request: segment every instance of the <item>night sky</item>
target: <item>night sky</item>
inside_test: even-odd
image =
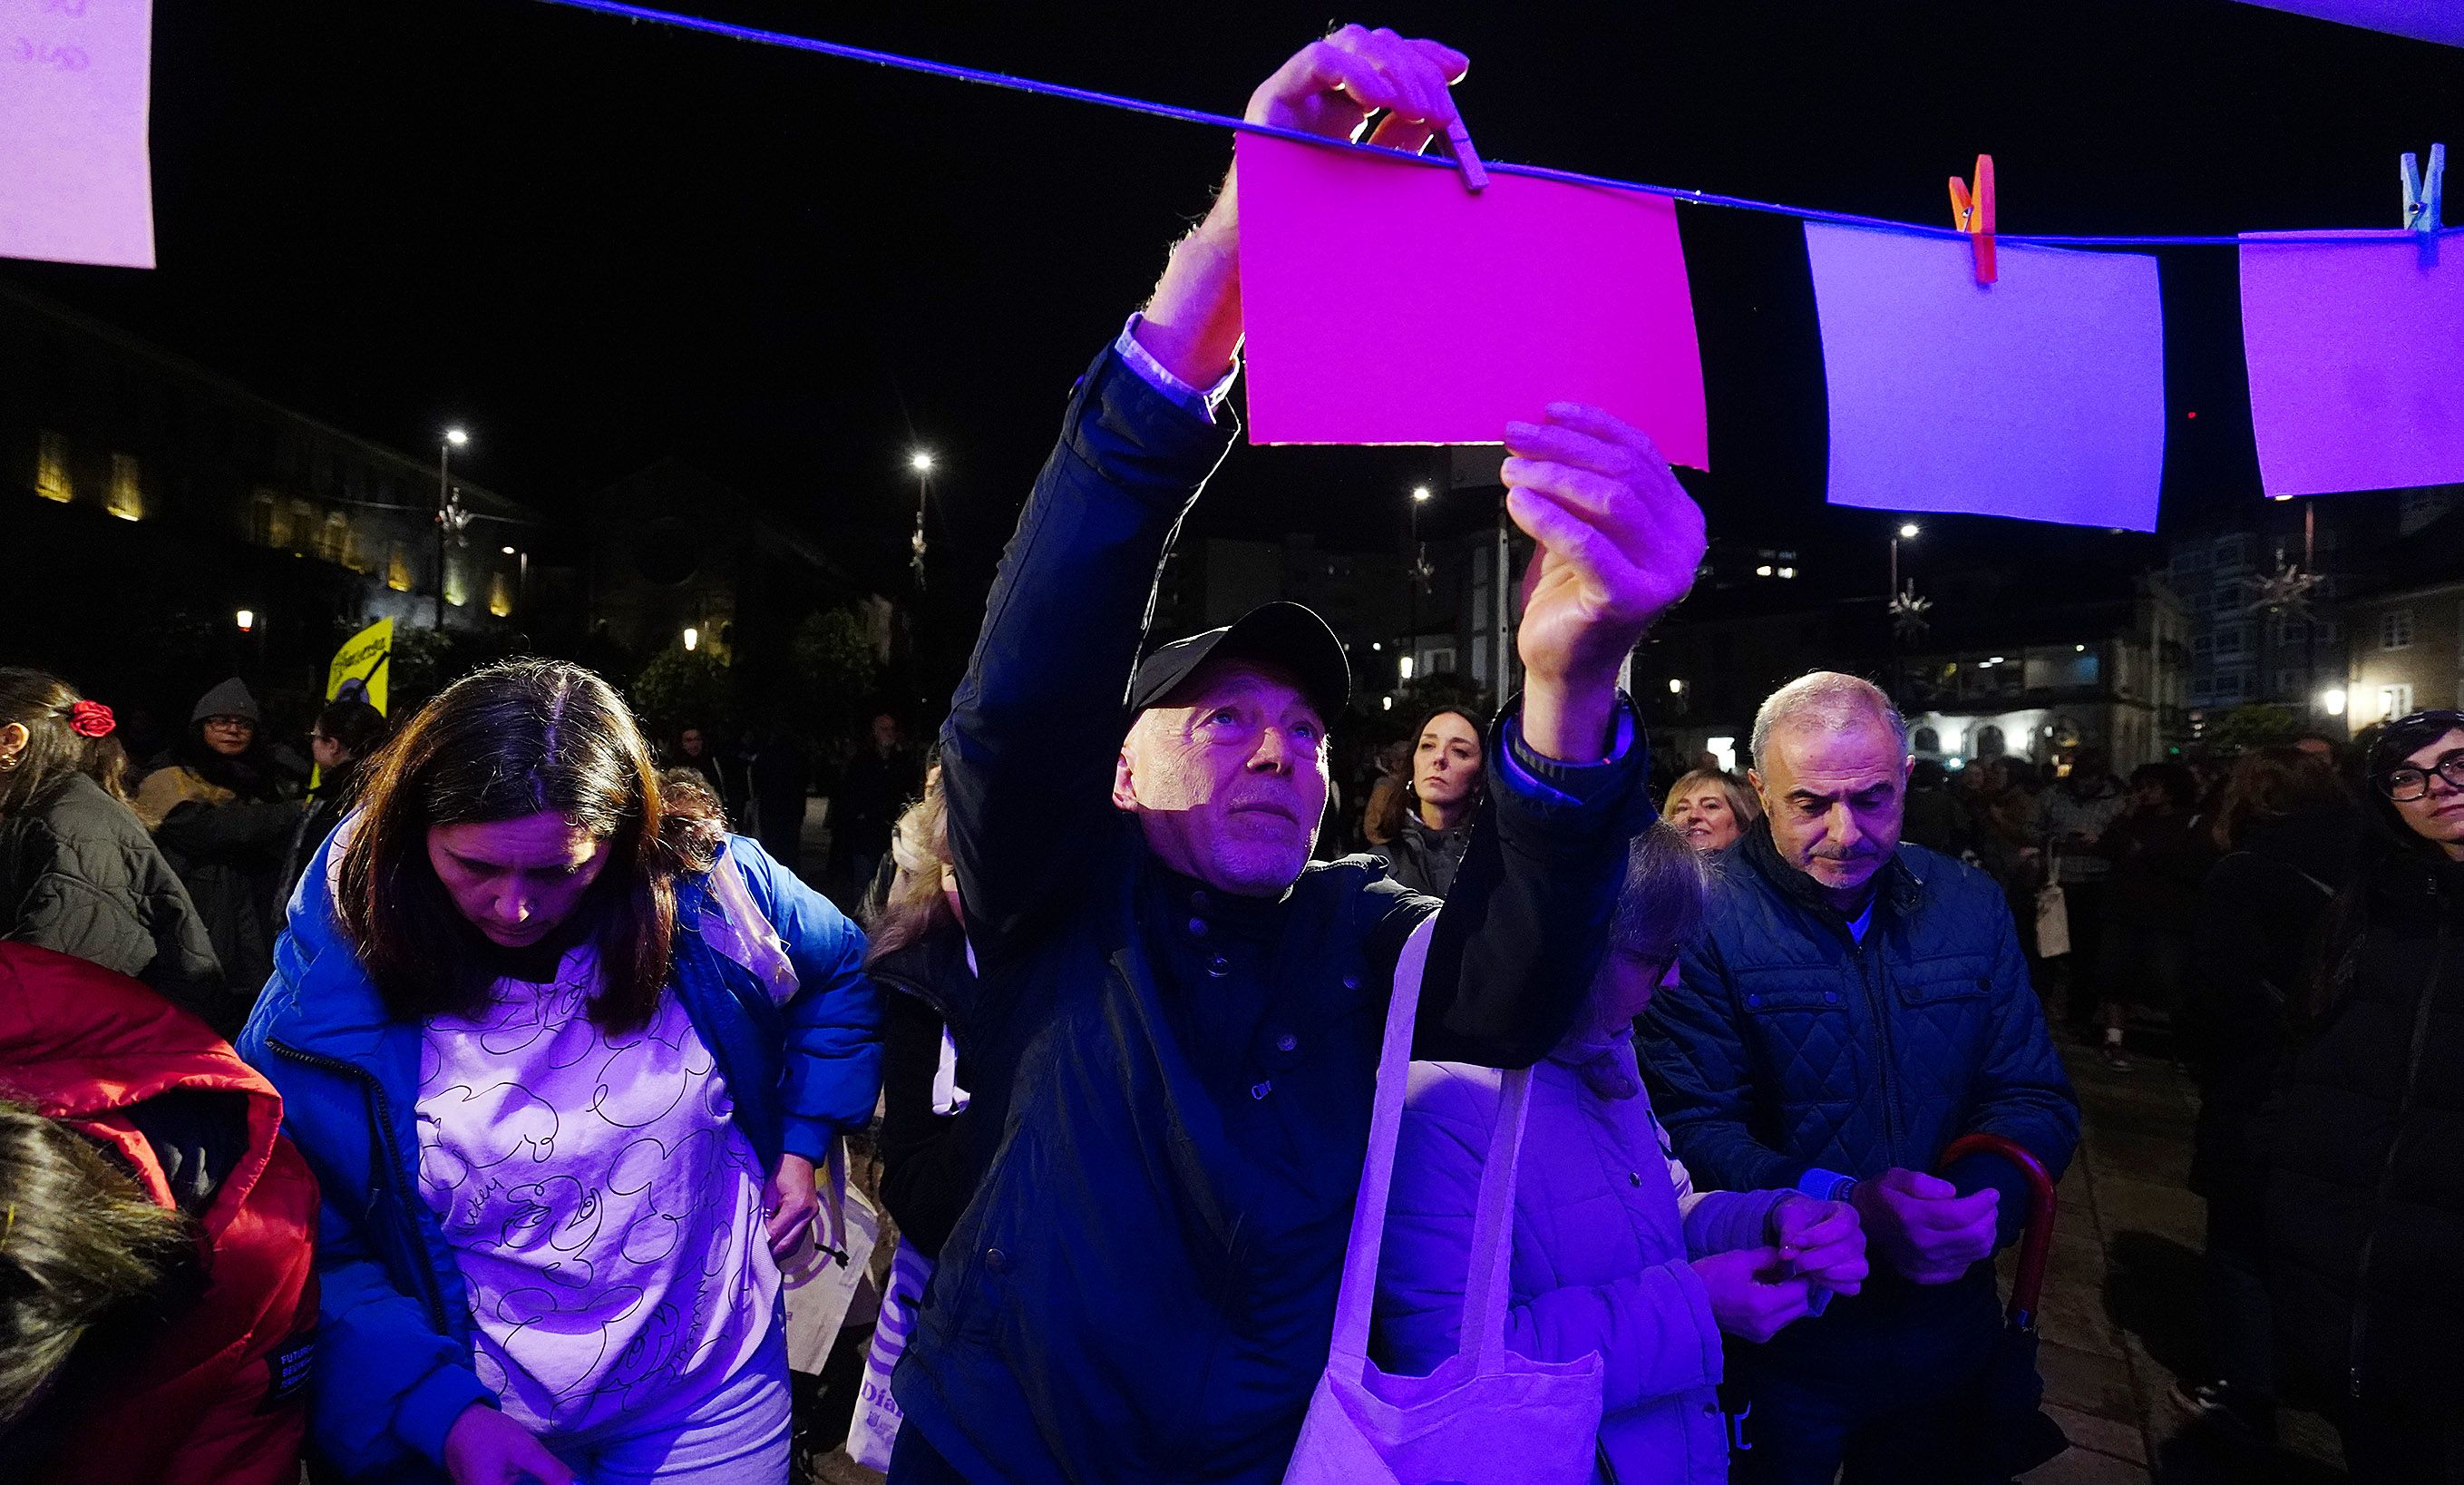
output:
[[[583,514],[590,492],[671,453],[740,486],[875,582],[896,585],[914,492],[903,457],[918,443],[937,454],[935,596],[967,624],[1076,373],[1150,287],[1168,242],[1202,209],[1230,147],[1215,131],[680,33],[519,0],[157,0],[154,142],[161,269],[151,274],[9,263],[0,272],[149,338],[320,418],[417,454],[448,420],[470,427],[472,477],[555,512]],[[2009,232],[2191,232],[2398,225],[2397,154],[2464,136],[2464,52],[2214,0],[2042,5],[1748,3],[1396,4],[1359,17],[1446,39],[1474,57],[1461,100],[1484,154],[1765,198],[1947,224],[1946,176],[1992,152]],[[1803,250],[1793,221],[1692,208],[1683,213],[1705,354],[1716,476],[1697,482],[1717,537],[1805,544],[1816,581],[1880,591],[1881,514],[1824,511],[1821,369]],[[1237,113],[1254,83],[1330,19],[1323,7],[901,3],[860,7],[696,0],[698,13]],[[2165,256],[2170,392],[2167,518],[2255,494],[2230,249]],[[1201,508],[1200,530],[1359,545],[1400,541],[1405,488],[1440,466],[1428,453],[1240,448]],[[1937,522],[1925,561],[2149,562],[2152,542],[1978,520]],[[1411,244],[1361,242],[1360,249],[1409,268]]]

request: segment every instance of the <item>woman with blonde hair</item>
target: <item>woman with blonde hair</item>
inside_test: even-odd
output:
[[[1698,769],[1682,776],[1670,789],[1663,804],[1662,816],[1699,853],[1707,855],[1725,850],[1763,817],[1760,803],[1753,792],[1732,775],[1712,769]]]

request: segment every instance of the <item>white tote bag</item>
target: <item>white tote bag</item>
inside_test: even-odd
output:
[[[1536,1363],[1506,1348],[1516,1168],[1529,1097],[1529,1071],[1507,1072],[1476,1208],[1459,1352],[1426,1377],[1390,1376],[1369,1360],[1368,1345],[1383,1230],[1405,1094],[1417,1005],[1435,917],[1412,935],[1398,963],[1377,1077],[1369,1145],[1340,1288],[1330,1359],[1310,1402],[1285,1485],[1419,1485],[1435,1480],[1475,1485],[1575,1485],[1594,1476],[1603,1400],[1603,1367],[1596,1352],[1573,1363]]]
[[[902,1242],[895,1251],[845,1451],[856,1463],[886,1472],[903,1416],[891,1391],[891,1378],[912,1333],[918,1306],[932,1274],[934,1262]]]

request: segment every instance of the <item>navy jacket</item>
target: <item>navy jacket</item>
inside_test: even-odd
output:
[[[1640,1052],[1654,1104],[1684,1163],[1704,1187],[1748,1190],[1799,1186],[1819,1195],[1835,1175],[1872,1178],[1894,1166],[1932,1172],[1954,1139],[1976,1131],[2002,1134],[2031,1150],[2058,1180],[2079,1141],[2079,1109],[2029,979],[2002,891],[1981,872],[1905,843],[1881,873],[1871,923],[1860,945],[1806,875],[1781,860],[1764,822],[1723,854],[1708,920],[1683,956],[1681,985],[1657,996],[1642,1020]],[[1814,1345],[1825,1330],[1881,1320],[1891,1308],[1951,1304],[1884,1274],[1880,1264],[1864,1294],[1782,1334],[1783,1348]],[[1995,1186],[2007,1241],[2027,1210],[2021,1185],[2006,1161],[1975,1156],[1948,1174],[1965,1190]],[[1980,1264],[1969,1278],[1987,1282],[1991,1268]]]
[[[1150,860],[1135,822],[1109,802],[1132,675],[1158,568],[1179,519],[1234,432],[1156,391],[1109,350],[1081,383],[993,587],[983,634],[941,741],[951,842],[980,977],[951,991],[950,1029],[971,1062],[972,1120],[992,1116],[995,1145],[981,1184],[946,1243],[893,1386],[906,1422],[970,1480],[1279,1480],[1330,1342],[1334,1298],[1366,1143],[1379,1042],[1400,943],[1439,903],[1401,889],[1366,858],[1313,864],[1280,900],[1225,898]],[[1614,762],[1566,769],[1522,754],[1504,767],[1434,936],[1415,1054],[1491,1065],[1529,1065],[1554,1046],[1589,985],[1630,835],[1648,822],[1643,750],[1628,712]]]

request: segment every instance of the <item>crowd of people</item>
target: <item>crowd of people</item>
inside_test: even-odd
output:
[[[2189,1401],[2223,1426],[2263,1434],[2293,1359],[2326,1377],[2356,1480],[2423,1482],[2464,1473],[2441,1278],[2464,1228],[2463,713],[2421,713],[2387,727],[2348,784],[2300,748],[2249,753],[2220,782],[2159,764],[2118,782],[2084,750],[2053,781],[1998,759],[1943,775],[1877,686],[1827,671],[1790,680],[1761,704],[1743,779],[1702,765],[1655,787],[1643,719],[1616,677],[1645,628],[1692,584],[1705,521],[1643,432],[1570,402],[1504,428],[1508,512],[1537,546],[1516,639],[1527,685],[1491,718],[1450,707],[1421,719],[1360,817],[1369,852],[1326,851],[1331,724],[1351,697],[1344,649],[1309,610],[1275,604],[1147,651],[1149,599],[1175,530],[1230,443],[1240,322],[1237,194],[1228,182],[1147,301],[1087,368],[994,583],[979,644],[927,766],[884,716],[847,772],[827,872],[864,896],[863,928],[801,875],[803,793],[773,810],[761,773],[809,766],[786,744],[739,765],[690,728],[665,762],[611,686],[571,663],[510,660],[462,677],[393,727],[360,701],[327,707],[309,736],[314,789],[236,680],[205,693],[184,736],[134,784],[111,708],[41,673],[0,672],[0,1474],[33,1481],[388,1480],[699,1485],[787,1479],[792,1424],[782,1274],[847,1252],[837,1150],[869,1136],[900,1247],[891,1482],[1397,1478],[1966,1482],[2009,1479],[2020,1432],[1990,1385],[2006,1340],[1992,1264],[2080,1139],[2055,1027],[2081,1030],[2116,1062],[2149,1010],[2171,1015],[2207,1088],[2199,1134],[2215,1374]],[[1449,122],[1459,53],[1351,26],[1295,55],[1251,100],[1255,122],[1417,148]]]

